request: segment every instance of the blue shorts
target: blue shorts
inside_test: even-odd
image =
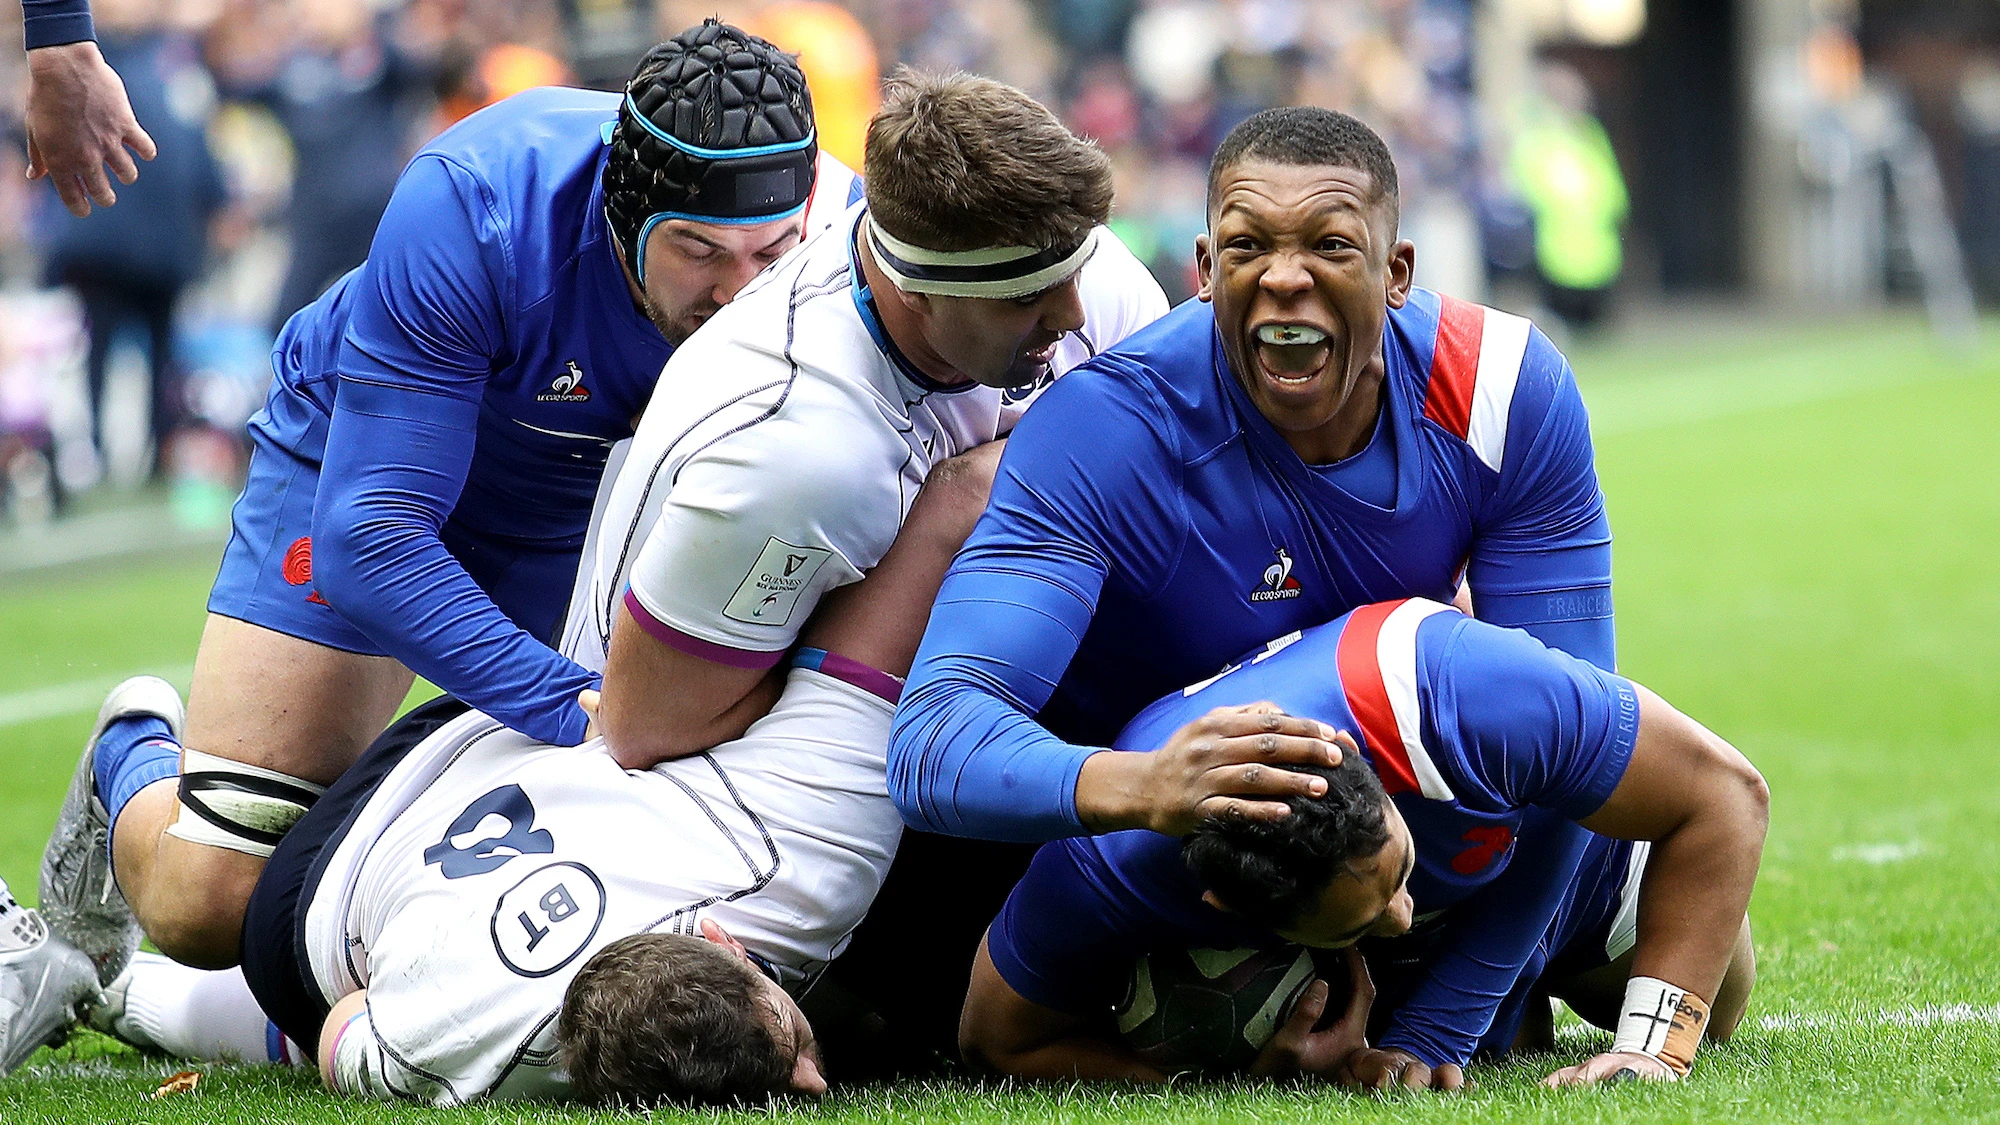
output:
[[[264,424],[262,415],[247,427],[253,450],[244,489],[232,510],[232,530],[207,607],[211,613],[243,621],[324,646],[370,656],[388,655],[384,649],[341,615],[321,596],[313,582],[311,533],[322,462],[294,449]],[[453,519],[439,533],[444,546],[509,619],[545,644],[555,644],[577,570],[581,543],[527,544],[470,530]],[[324,440],[323,428],[299,443],[311,446]]]
[[[332,608],[313,585],[310,540],[321,462],[300,455],[279,442],[255,420],[248,428],[252,449],[245,487],[232,509],[232,530],[207,607],[210,613],[241,620],[303,640],[363,655],[384,655],[383,650]]]
[[[260,875],[246,907],[240,944],[242,970],[252,993],[270,1021],[311,1057],[315,1057],[320,1033],[331,1006],[315,982],[303,941],[306,915],[329,860],[363,806],[389,772],[421,741],[470,708],[450,695],[421,704],[390,726],[282,838]]]

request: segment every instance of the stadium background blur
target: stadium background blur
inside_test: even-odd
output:
[[[99,37],[168,157],[146,171],[117,210],[80,221],[64,215],[49,188],[22,180],[23,56],[7,55],[0,77],[0,465],[7,524],[36,527],[67,511],[169,503],[174,528],[192,533],[223,527],[242,461],[239,427],[261,400],[275,326],[361,257],[398,169],[423,141],[479,106],[527,86],[559,82],[615,88],[643,48],[708,14],[722,14],[803,55],[827,148],[855,165],[879,77],[900,63],[981,71],[1028,89],[1115,157],[1119,231],[1176,300],[1190,294],[1207,156],[1230,126],[1261,107],[1302,101],[1352,111],[1388,136],[1403,179],[1405,233],[1418,244],[1420,284],[1531,313],[1553,330],[1593,332],[1689,297],[1826,310],[1922,298],[1940,332],[1964,336],[1977,298],[2000,300],[2000,5],[1972,0],[862,0],[846,5],[793,0],[98,0]]]

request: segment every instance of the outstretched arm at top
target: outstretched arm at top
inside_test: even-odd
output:
[[[105,61],[97,45],[87,0],[23,0],[22,13],[30,82],[25,117],[29,160],[28,179],[47,175],[67,210],[80,217],[89,215],[92,205],[113,206],[117,197],[106,174],[107,164],[120,183],[133,184],[139,173],[132,154],[150,161],[158,153],[154,142],[136,120],[122,80]]]
[[[503,232],[493,223],[483,184],[439,158],[418,158],[406,172],[379,227],[368,264],[354,281],[356,306],[340,354],[341,383],[328,436],[314,518],[314,569],[319,591],[335,609],[411,670],[506,724],[541,741],[565,746],[582,740],[587,720],[575,698],[597,678],[513,623],[447,550],[440,535],[463,489],[472,460],[479,406],[493,362],[502,349],[502,310],[512,282]]]

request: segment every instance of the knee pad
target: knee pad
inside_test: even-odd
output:
[[[166,832],[187,842],[222,848],[268,859],[281,839],[325,791],[325,787],[271,770],[184,748],[179,789],[179,813]]]

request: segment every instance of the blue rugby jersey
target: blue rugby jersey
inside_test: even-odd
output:
[[[250,424],[306,461],[323,461],[313,519],[313,579],[328,602],[386,652],[426,678],[522,732],[556,745],[580,742],[586,719],[573,700],[596,676],[548,647],[570,592],[596,492],[612,444],[631,435],[672,347],[632,301],[603,212],[601,175],[620,95],[548,87],[523,93],[473,115],[426,146],[404,170],[366,260],[285,325],[273,354],[276,377],[266,407]],[[825,158],[807,229],[834,219],[858,182],[835,162]]]
[[[1525,967],[1551,953],[1538,949],[1569,892],[1591,834],[1572,823],[1602,806],[1626,771],[1638,732],[1638,701],[1630,682],[1543,645],[1523,632],[1476,622],[1434,602],[1414,599],[1369,606],[1246,655],[1218,677],[1155,702],[1116,738],[1120,748],[1146,748],[1213,708],[1270,699],[1290,711],[1354,731],[1363,754],[1409,826],[1417,854],[1409,885],[1418,920],[1446,927],[1421,984],[1397,1011],[1379,1045],[1406,1049],[1432,1065],[1467,1062]],[[1025,999],[1056,1010],[1088,1014],[1117,1001],[1133,960],[1153,948],[1269,946],[1280,941],[1274,934],[1203,904],[1200,887],[1180,860],[1180,841],[1145,830],[1059,840],[1044,846],[988,933],[988,951],[1002,977]]]
[[[1044,840],[1081,832],[1073,797],[1080,764],[1153,697],[1203,676],[1260,640],[1325,622],[1362,604],[1416,595],[1448,602],[1464,572],[1481,619],[1525,628],[1545,642],[1606,668],[1614,667],[1609,528],[1595,470],[1586,412],[1566,360],[1527,320],[1418,289],[1386,321],[1383,420],[1365,452],[1334,466],[1306,465],[1249,400],[1224,361],[1210,306],[1191,301],[1054,385],[1011,437],[988,510],[946,577],[897,717],[890,758],[890,789],[909,823],[926,830],[1012,840]]]

